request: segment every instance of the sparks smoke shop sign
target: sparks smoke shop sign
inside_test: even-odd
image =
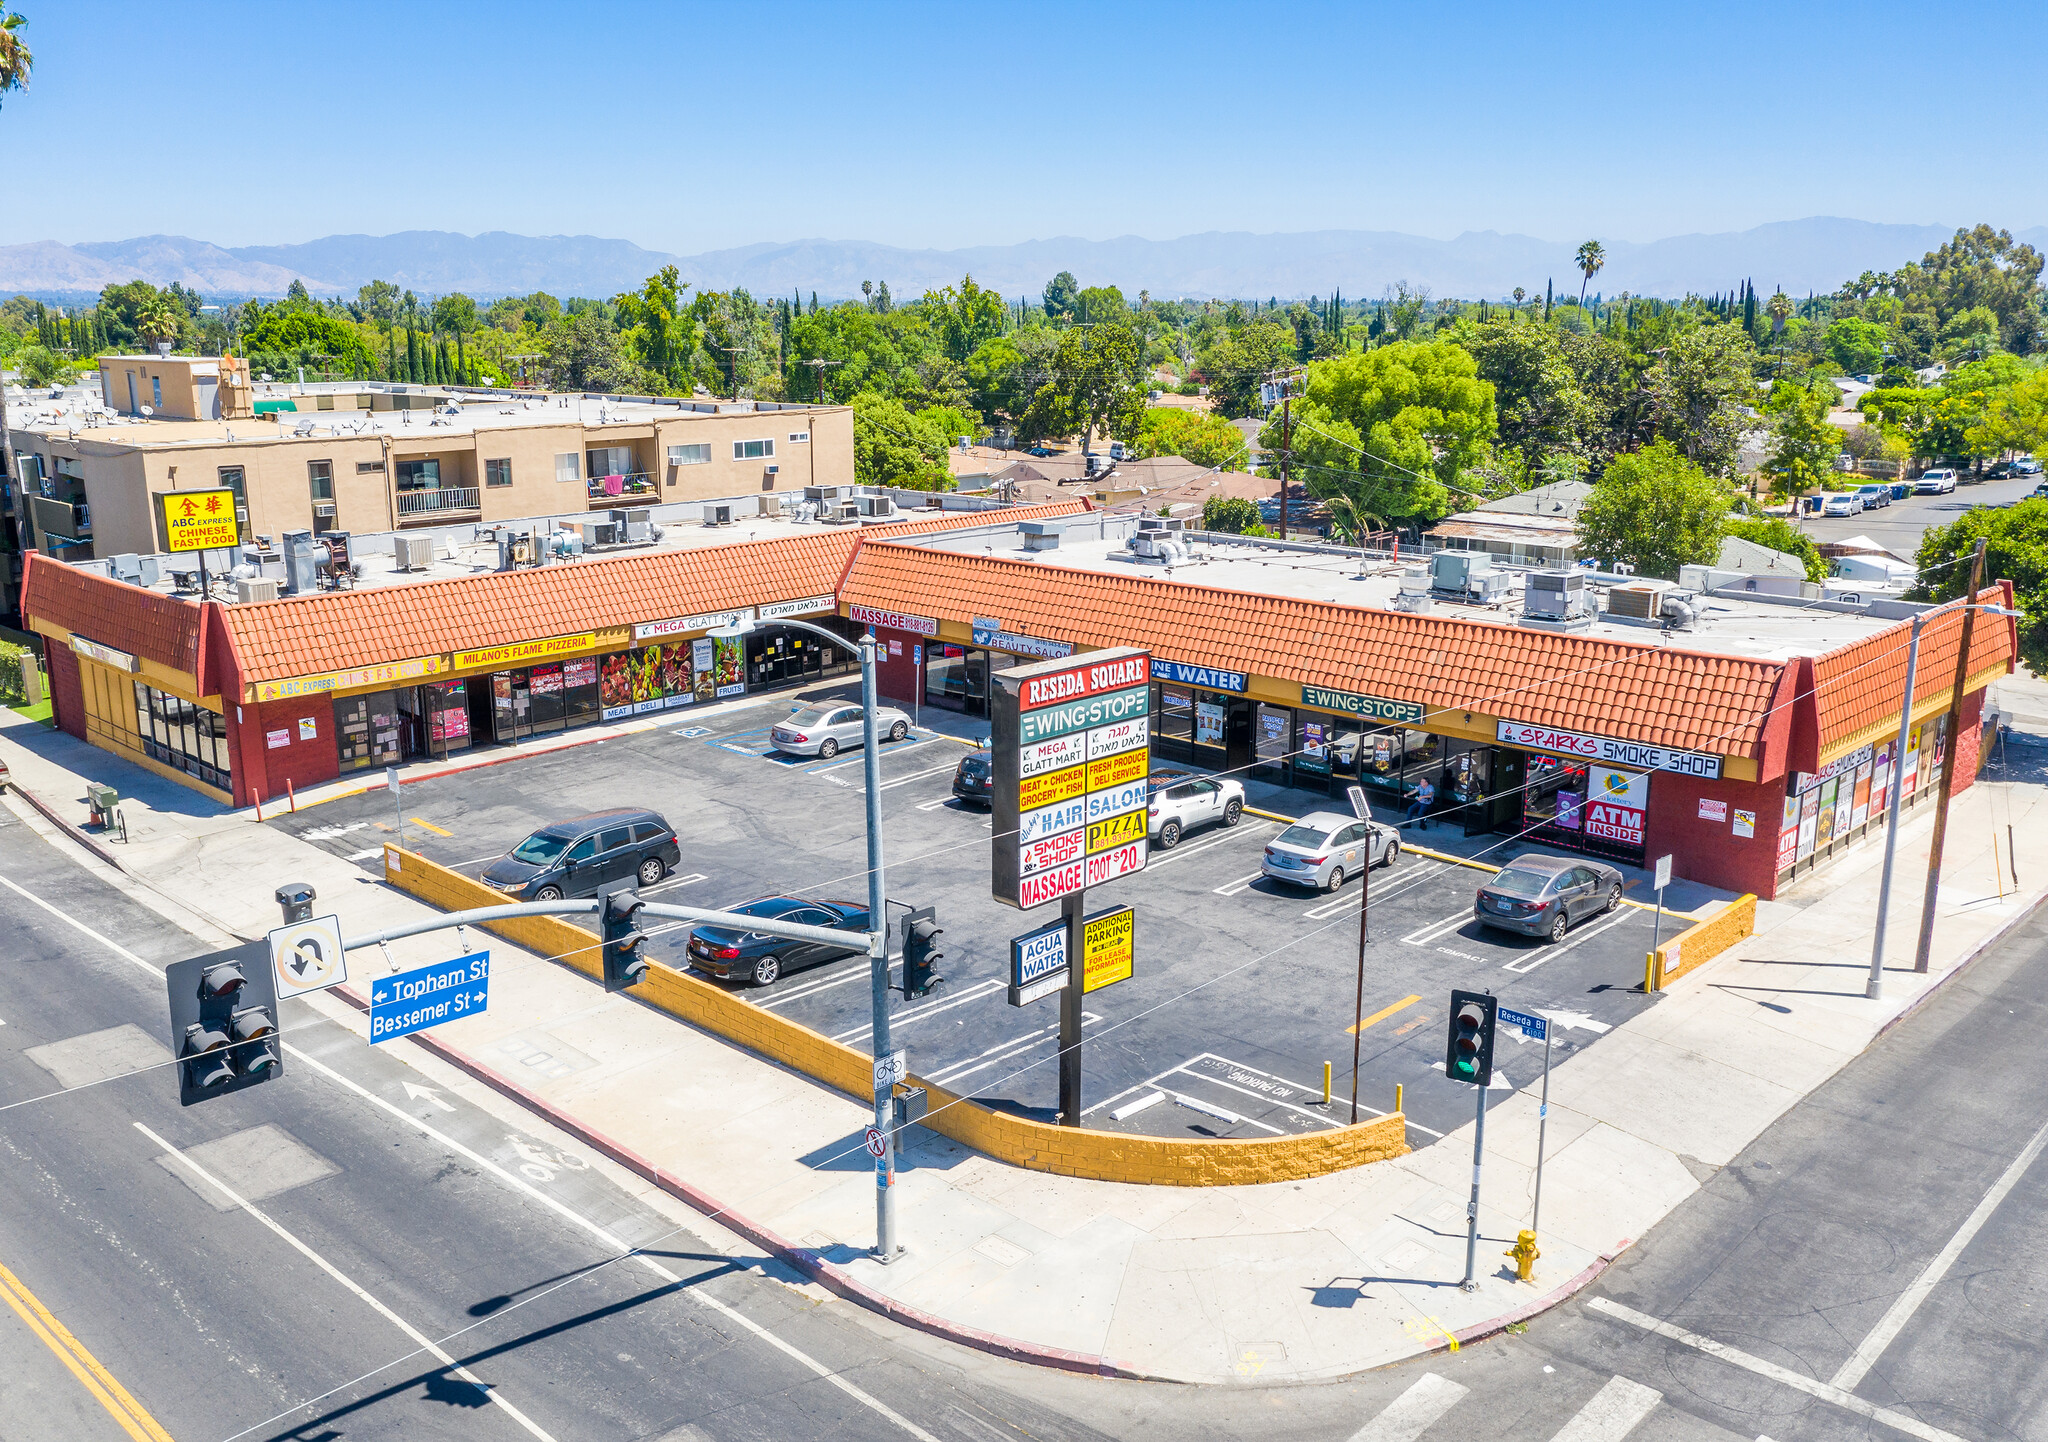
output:
[[[991,890],[998,901],[1026,910],[1142,870],[1146,863],[1151,659],[1145,651],[1121,648],[994,673],[992,746],[994,767]]]

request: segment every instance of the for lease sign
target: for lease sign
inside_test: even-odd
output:
[[[1056,660],[996,673],[992,679],[994,782],[991,877],[995,897],[1025,910],[1143,869],[1148,851],[1150,657],[1139,650],[1097,652],[1084,660]]]

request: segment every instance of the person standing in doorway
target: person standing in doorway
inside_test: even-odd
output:
[[[1420,829],[1427,829],[1427,817],[1433,806],[1435,798],[1435,788],[1425,776],[1419,783],[1406,812],[1407,817],[1415,822]]]

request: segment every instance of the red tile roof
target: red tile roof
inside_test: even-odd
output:
[[[1755,755],[1783,666],[1775,662],[1236,591],[1147,577],[1115,575],[869,541],[859,552],[840,591],[842,601],[958,619],[995,611],[1014,629],[1079,645],[1137,644],[1174,659],[1353,692],[1418,702],[1437,710],[1469,710],[1554,727],[1728,755]]]
[[[1822,748],[1888,719],[1895,725],[1900,709],[1910,642],[1911,622],[1902,623],[1815,660],[1815,698]],[[1964,613],[1956,609],[1923,626],[1914,690],[1916,703],[1951,690]],[[1973,633],[1968,674],[1974,676],[2001,665],[2009,672],[2016,658],[2016,634],[2011,620],[1979,613]],[[2002,584],[1982,591],[1977,599],[1984,604],[2010,605],[2009,593]]]
[[[835,592],[849,556],[875,528],[828,529],[793,537],[680,550],[653,551],[522,570],[228,606],[223,612],[247,683],[351,669],[373,664]],[[988,523],[991,517],[976,512],[952,512],[888,526],[891,535],[918,534]],[[1082,508],[1077,501],[1061,505],[1000,511],[1001,523],[1066,515]]]
[[[197,603],[155,593],[32,553],[28,557],[21,604],[25,615],[51,623],[79,635],[185,673],[198,673],[202,611]]]

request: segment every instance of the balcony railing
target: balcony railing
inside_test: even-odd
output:
[[[431,489],[401,490],[397,493],[398,513],[400,517],[416,517],[457,511],[481,509],[478,488],[437,488]]]
[[[592,476],[587,481],[587,497],[594,502],[607,502],[639,497],[652,500],[658,493],[658,482],[651,473],[626,473],[606,476]]]

